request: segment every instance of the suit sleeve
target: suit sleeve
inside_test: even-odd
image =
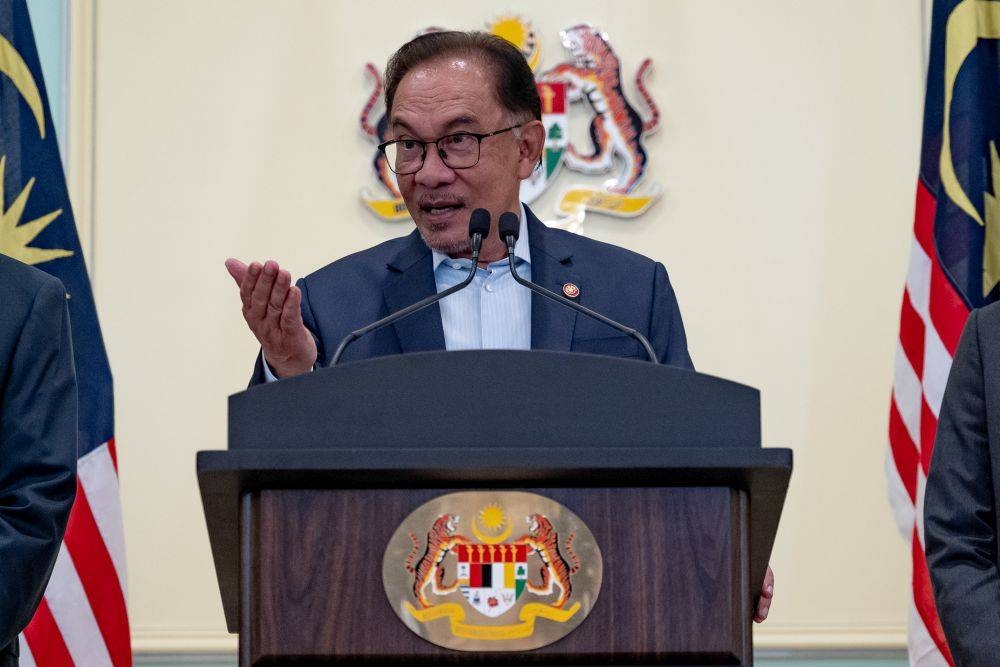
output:
[[[1000,578],[997,567],[997,528],[986,414],[983,368],[979,340],[978,319],[975,310],[970,316],[956,352],[943,400],[925,495],[925,538],[926,554],[940,618],[953,655],[959,665],[995,665],[1000,655]]]
[[[78,415],[77,390],[66,296],[62,284],[54,278],[45,283],[36,295],[28,318],[17,341],[0,386],[0,565],[0,647],[16,637],[30,619],[40,600],[56,559],[76,492],[76,478]]]
[[[654,278],[652,311],[650,315],[650,341],[661,363],[690,370],[694,369],[693,364],[688,351],[684,327],[676,297],[665,268],[661,263],[656,263]]]

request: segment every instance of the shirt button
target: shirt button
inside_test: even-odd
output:
[[[460,264],[456,262],[451,264],[451,267],[456,270],[461,269],[461,265]]]
[[[493,291],[493,286],[490,284],[486,284],[485,286],[485,290],[492,293]]]

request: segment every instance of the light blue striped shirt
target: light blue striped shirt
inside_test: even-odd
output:
[[[441,300],[439,304],[446,349],[450,351],[472,349],[531,349],[531,292],[513,279],[506,256],[502,261],[493,262],[486,267],[479,267],[471,284],[464,289]],[[471,259],[455,259],[437,251],[432,251],[436,290],[440,292],[463,281],[471,265]],[[515,264],[521,277],[531,280],[530,252],[525,212],[522,204],[520,212],[520,232],[515,247]]]
[[[487,349],[531,349],[531,291],[516,283],[510,272],[508,261],[504,258],[476,271],[472,284],[438,302],[441,314],[446,350]],[[456,259],[432,250],[433,266],[437,293],[461,282],[467,275],[472,260],[464,258]],[[520,210],[520,232],[515,247],[515,264],[521,277],[531,281],[530,250],[525,212],[523,203]],[[263,368],[266,382],[278,380],[264,358]]]

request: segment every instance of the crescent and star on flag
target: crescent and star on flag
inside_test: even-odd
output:
[[[993,193],[983,192],[985,216],[981,216],[960,183],[953,160],[950,134],[951,108],[957,79],[962,66],[980,40],[1000,40],[1000,3],[989,0],[966,0],[955,7],[947,20],[945,54],[945,91],[943,115],[944,120],[939,168],[941,180],[945,193],[955,205],[984,228],[982,292],[985,298],[1000,282],[1000,159],[995,141],[989,141],[991,185]]]
[[[63,213],[61,208],[21,224],[21,220],[36,179],[32,176],[8,207],[4,184],[7,156],[0,154],[0,253],[29,264],[39,264],[56,259],[70,256],[74,253],[68,250],[35,248],[29,245],[45,228]],[[40,137],[44,139],[46,135],[45,113],[41,95],[30,68],[10,41],[0,35],[0,73],[9,78],[36,120]]]

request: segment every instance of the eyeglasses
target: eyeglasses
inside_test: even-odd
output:
[[[521,127],[523,123],[488,133],[461,132],[449,134],[432,141],[422,141],[414,139],[402,139],[389,141],[379,145],[377,149],[384,154],[391,170],[398,175],[406,175],[418,172],[423,166],[428,145],[435,145],[438,155],[445,165],[452,169],[463,169],[475,166],[479,162],[481,142],[486,138],[498,135]]]

